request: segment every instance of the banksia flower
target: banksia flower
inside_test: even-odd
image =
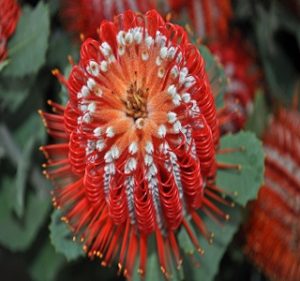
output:
[[[14,32],[19,18],[20,12],[20,8],[18,4],[15,0],[0,0],[0,62],[6,58],[7,56],[7,50],[6,48],[8,39],[9,39]]]
[[[190,43],[183,28],[164,21],[156,11],[152,10],[143,15],[129,11],[116,17],[113,22],[104,21],[99,28],[99,40],[88,39],[82,43],[79,63],[73,66],[68,81],[56,70],[52,71],[68,89],[69,101],[65,107],[49,101],[54,113],[40,112],[50,135],[58,142],[40,148],[48,158],[45,175],[55,183],[53,194],[54,205],[61,208],[64,213],[63,219],[71,226],[73,232],[84,244],[84,249],[90,257],[100,256],[103,265],[110,264],[114,258],[119,260],[119,267],[126,276],[131,276],[137,255],[139,260],[139,272],[143,275],[146,269],[148,242],[150,236],[155,236],[158,259],[163,273],[168,277],[171,270],[170,264],[174,262],[180,268],[181,258],[176,233],[180,226],[185,227],[198,252],[203,253],[187,217],[189,215],[200,232],[209,240],[212,238],[198,212],[199,208],[209,213],[214,212],[223,218],[229,218],[212,201],[225,202],[219,195],[219,190],[214,184],[216,170],[225,164],[215,162],[215,149],[219,141],[219,131],[214,100],[205,70],[204,62],[197,48]]]
[[[238,35],[236,35],[232,38],[224,40],[219,40],[209,44],[209,47],[213,54],[217,56],[217,57],[224,67],[225,73],[229,80],[225,95],[225,108],[220,117],[222,120],[222,132],[234,132],[243,128],[246,122],[247,118],[251,112],[256,89],[259,87],[260,76],[260,72],[256,63],[255,57],[252,53],[249,45],[245,44],[242,40],[244,40]]]
[[[261,188],[258,198],[251,206],[250,217],[245,229],[246,237],[246,252],[251,259],[271,280],[278,281],[293,281],[300,280],[300,220],[299,222],[300,211],[300,113],[295,111],[289,111],[281,109],[278,115],[272,122],[264,139],[264,144],[266,156],[265,185]]]
[[[203,38],[220,38],[227,37],[228,31],[229,22],[232,16],[231,0],[169,0],[170,8],[176,11],[180,11],[182,9],[187,8],[190,19],[191,18],[194,30],[197,35]]]
[[[73,33],[78,35],[83,34],[86,38],[91,37],[96,39],[98,37],[97,30],[104,19],[108,20],[112,20],[114,15],[121,13],[129,9],[134,11],[138,11],[143,13],[147,11],[156,7],[156,0],[108,0],[110,1],[102,0],[63,0],[61,7],[61,18],[65,25],[66,29]]]

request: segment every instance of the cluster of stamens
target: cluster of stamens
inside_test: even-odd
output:
[[[142,129],[144,125],[144,118],[146,118],[148,114],[147,109],[147,98],[149,89],[144,90],[140,88],[138,90],[137,86],[137,82],[135,80],[134,83],[130,85],[128,90],[127,91],[127,100],[123,101],[126,107],[126,115],[134,119],[136,126],[138,129]]]

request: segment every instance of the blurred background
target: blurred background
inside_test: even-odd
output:
[[[90,261],[82,256],[77,248],[67,258],[61,253],[57,253],[51,242],[57,238],[48,235],[52,210],[50,194],[51,184],[43,177],[41,165],[45,161],[38,148],[51,140],[46,135],[45,130],[38,114],[39,109],[49,110],[48,99],[66,104],[67,92],[50,72],[57,67],[67,76],[70,70],[68,55],[77,61],[80,43],[80,35],[93,36],[93,23],[89,23],[81,17],[91,17],[85,9],[68,9],[69,4],[75,6],[81,1],[48,1],[28,0],[18,1],[20,12],[13,12],[14,7],[0,0],[0,23],[4,26],[11,20],[9,15],[14,14],[16,29],[6,36],[0,24],[0,46],[3,50],[0,62],[0,231],[0,281],[35,281],[124,280],[116,275],[116,267],[108,268],[101,267],[99,261]],[[186,26],[192,38],[208,45],[211,52],[216,55],[221,63],[228,64],[224,71],[226,77],[230,76],[230,65],[236,63],[239,71],[236,77],[228,77],[232,80],[241,79],[248,89],[242,93],[227,88],[226,102],[230,105],[232,100],[239,99],[239,103],[233,102],[233,110],[228,107],[233,120],[222,127],[223,133],[237,131],[245,127],[255,132],[258,137],[262,137],[271,112],[276,112],[281,104],[290,109],[294,97],[300,92],[300,0],[255,0],[211,1],[218,12],[198,13],[199,6],[192,6],[194,0],[170,1],[164,0],[154,4],[164,17],[168,15],[173,21]],[[244,255],[245,241],[244,227],[237,227],[234,238],[227,248],[215,277],[215,281],[258,281],[269,280],[260,269]],[[94,7],[92,11],[101,19],[113,17],[109,12]],[[201,23],[205,25],[204,31],[199,29],[199,18],[202,13]],[[66,229],[61,229],[60,235],[67,239]],[[71,240],[61,246],[66,247]],[[83,1],[86,6],[89,1]],[[247,217],[246,210],[243,218]]]

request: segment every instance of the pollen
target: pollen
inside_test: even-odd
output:
[[[148,114],[147,109],[147,98],[149,93],[149,89],[138,88],[136,80],[134,83],[130,85],[128,90],[127,91],[127,97],[126,101],[124,101],[126,108],[126,115],[134,119],[134,121],[135,121],[139,120],[138,124],[142,126],[143,126],[144,120],[143,118],[146,118]]]

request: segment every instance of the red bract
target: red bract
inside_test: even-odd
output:
[[[8,39],[9,39],[15,30],[19,18],[20,12],[20,8],[18,4],[15,0],[0,0],[0,62],[6,58],[7,56],[7,51],[6,47]]]
[[[69,101],[65,108],[50,101],[54,113],[41,113],[50,135],[59,141],[41,148],[48,159],[46,175],[55,182],[54,203],[65,211],[64,219],[72,226],[74,234],[83,241],[85,249],[90,257],[100,256],[103,265],[109,264],[114,257],[118,256],[120,270],[124,268],[124,274],[130,276],[138,253],[140,274],[144,274],[147,260],[147,241],[151,234],[156,238],[158,256],[162,271],[167,275],[170,270],[170,262],[174,259],[179,267],[181,263],[180,253],[175,234],[180,226],[185,227],[198,252],[202,251],[185,216],[189,214],[200,231],[207,239],[211,239],[197,210],[201,208],[208,212],[214,211],[223,218],[228,217],[212,203],[210,198],[224,202],[219,196],[217,187],[212,185],[216,171],[215,148],[219,140],[219,132],[214,101],[204,66],[204,62],[197,48],[190,44],[183,28],[164,21],[155,10],[142,15],[129,11],[116,17],[113,22],[104,21],[100,27],[100,40],[87,39],[82,45],[79,65],[74,65],[67,81],[55,70],[55,74],[67,86],[69,93]]]
[[[147,11],[156,7],[156,0],[63,0],[61,7],[61,17],[67,29],[71,32],[77,35],[82,34],[86,37],[98,38],[97,30],[103,19],[112,20],[115,15],[121,13],[129,9],[134,11],[138,11],[143,13]]]
[[[176,10],[174,11],[179,11],[183,8],[187,8],[188,12],[193,24],[193,28],[198,36],[208,38],[214,38],[227,37],[228,33],[228,29],[229,21],[232,16],[232,9],[230,0],[168,0],[169,2],[170,8]]]
[[[300,223],[299,219],[300,215],[300,116],[299,112],[293,111],[280,110],[278,117],[273,120],[264,139],[264,143],[266,158],[265,184],[261,189],[258,198],[251,206],[250,218],[246,228],[246,252],[251,258],[265,273],[271,280],[282,281],[293,281],[300,280]]]
[[[225,119],[222,122],[222,132],[234,132],[243,128],[246,122],[247,118],[251,111],[255,92],[259,85],[260,77],[260,72],[256,64],[255,58],[251,51],[250,46],[246,44],[238,34],[233,37],[225,40],[218,40],[208,45],[213,54],[216,55],[224,67],[225,73],[229,80],[225,95],[225,109],[220,117],[220,118]]]

